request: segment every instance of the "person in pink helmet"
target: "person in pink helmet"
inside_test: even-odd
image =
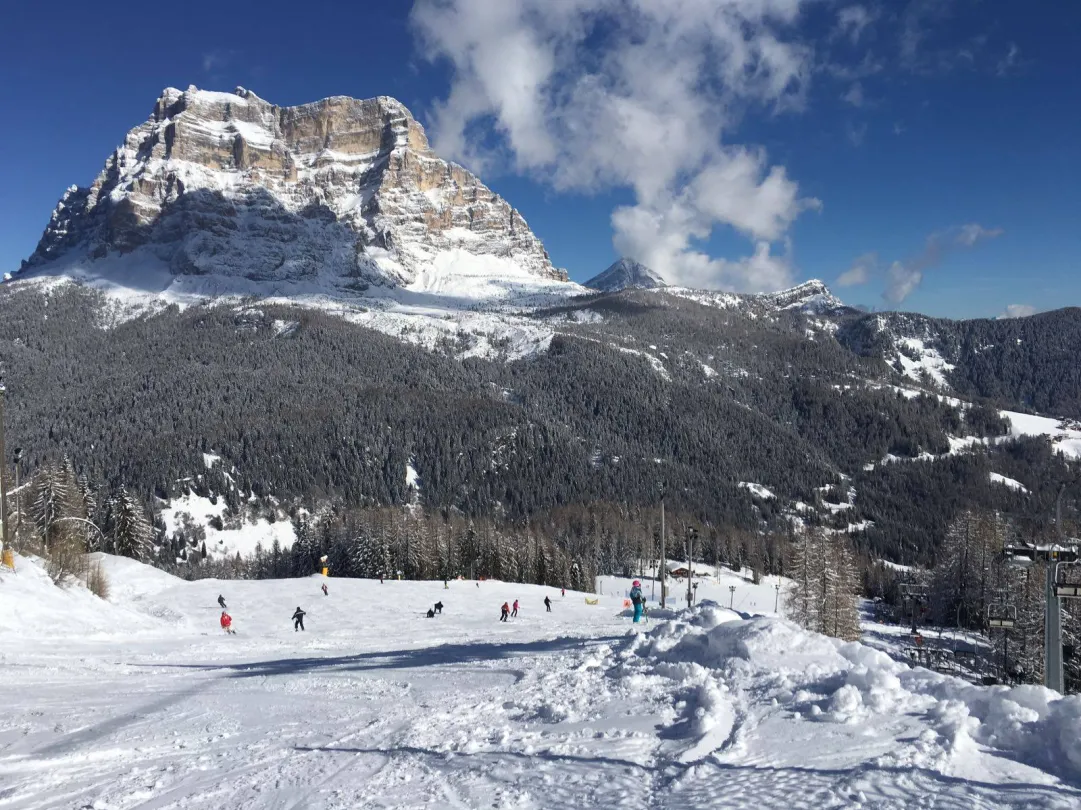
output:
[[[634,615],[633,619],[634,623],[640,622],[644,607],[644,597],[642,593],[640,581],[634,580],[632,584],[632,588],[630,592],[630,597],[634,611]]]

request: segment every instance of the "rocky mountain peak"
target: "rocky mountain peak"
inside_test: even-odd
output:
[[[165,88],[147,121],[131,130],[90,187],[70,187],[57,206],[29,265],[84,263],[137,251],[165,263],[174,275],[218,275],[258,281],[299,281],[318,277],[330,283],[411,285],[434,265],[448,265],[447,257],[483,256],[501,260],[514,272],[545,279],[566,280],[566,273],[553,267],[546,252],[519,213],[468,171],[433,154],[422,126],[401,102],[385,96],[362,100],[340,95],[293,107],[278,107],[241,86],[229,93]]]
[[[626,289],[653,289],[668,286],[662,277],[654,270],[630,258],[622,257],[601,273],[586,282],[584,286],[600,291],[609,292],[614,292]]]
[[[826,311],[844,307],[843,302],[834,296],[826,284],[819,279],[812,279],[785,290],[763,294],[763,298],[768,299],[771,304],[779,309],[801,309],[813,311]]]

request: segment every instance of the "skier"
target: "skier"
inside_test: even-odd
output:
[[[437,613],[441,614],[444,606],[442,602],[441,601],[436,603],[435,602],[434,608],[436,613]]]
[[[294,631],[304,630],[303,617],[307,614],[298,606],[292,617],[294,624]]]
[[[634,614],[633,622],[638,623],[641,618],[644,605],[644,599],[641,589],[641,585],[638,580],[634,580],[632,584],[632,588],[630,592],[630,598],[633,606]]]
[[[223,610],[220,619],[221,628],[228,634],[235,634],[231,627],[232,620],[230,615]]]
[[[519,603],[517,599],[513,603],[512,617],[517,617],[519,608]]]
[[[327,583],[323,583],[321,588],[325,596],[329,595],[328,594],[328,588],[326,584]]]
[[[429,608],[426,614],[427,618],[434,618],[435,614],[435,612],[433,609]]]
[[[544,600],[544,603],[546,607],[546,612],[551,612],[551,601],[550,599],[547,595]]]
[[[561,588],[561,597],[565,597],[565,592],[566,594],[565,588]]]
[[[444,578],[444,589],[449,589],[449,585],[447,579],[448,578]]]
[[[217,600],[220,607],[224,610],[228,609],[227,608],[225,601],[222,595],[219,595],[218,599]]]
[[[383,581],[384,577],[382,571],[379,575],[379,578],[380,584],[383,584]]]
[[[501,614],[500,621],[505,623],[508,619],[510,609],[507,603],[504,602],[501,608]]]

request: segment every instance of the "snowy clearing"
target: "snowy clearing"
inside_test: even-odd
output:
[[[78,588],[56,589],[32,562],[18,558],[18,573],[0,576],[0,654],[8,697],[0,711],[0,808],[184,808],[574,808],[951,808],[1076,808],[1081,800],[1081,698],[1062,698],[1039,687],[983,688],[896,662],[869,647],[809,634],[778,618],[749,616],[711,604],[636,628],[623,616],[622,587],[598,596],[495,582],[388,582],[328,579],[329,596],[320,592],[321,577],[279,581],[184,582],[129,560],[106,557],[103,563],[114,586],[110,604]],[[228,637],[218,629],[218,593],[226,598],[238,635]],[[520,616],[504,624],[497,620],[500,603],[521,599]],[[305,633],[294,632],[289,618],[298,603],[307,611]],[[439,598],[447,607],[430,620],[421,612]]]
[[[1035,436],[1049,436],[1056,451],[1071,459],[1081,459],[1081,429],[1062,420],[1009,411],[1000,411],[1001,415],[1010,421],[1012,437]]]
[[[771,499],[775,497],[774,493],[766,487],[760,484],[753,482],[744,482],[737,482],[739,487],[747,490],[755,497],[762,499]]]
[[[949,386],[945,375],[954,369],[954,365],[947,362],[935,348],[926,346],[923,340],[913,338],[903,338],[898,341],[903,348],[897,352],[897,359],[901,364],[904,375],[920,382],[926,373],[935,383],[945,388]],[[918,359],[913,359],[912,354]]]
[[[997,473],[991,472],[989,476],[991,482],[1000,484],[1023,493],[1028,493],[1028,489],[1020,482],[1016,480]]]
[[[276,539],[281,548],[290,549],[295,539],[295,531],[292,523],[288,518],[271,523],[266,517],[254,521],[246,520],[233,524],[223,522],[221,530],[212,525],[212,519],[221,519],[227,508],[224,499],[218,497],[215,502],[209,498],[189,492],[162,505],[160,515],[166,527],[166,535],[171,536],[186,524],[204,530],[206,538],[205,543],[208,555],[217,558],[252,555],[258,544],[269,551]]]

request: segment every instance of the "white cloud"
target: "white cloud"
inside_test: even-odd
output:
[[[231,52],[224,50],[217,50],[205,53],[202,55],[202,65],[204,72],[211,72],[218,68],[224,67],[228,62],[231,56]]]
[[[887,272],[887,288],[883,295],[886,301],[895,304],[901,303],[919,286],[923,278],[923,269],[927,266],[918,262],[903,263],[899,261],[893,261]]]
[[[1033,315],[1038,312],[1037,308],[1031,305],[1025,304],[1011,304],[1006,306],[1005,311],[999,315],[999,319],[1007,319],[1028,317]]]
[[[558,190],[597,191],[626,187],[635,193],[635,203],[612,212],[615,248],[651,266],[675,284],[747,290],[786,285],[794,276],[787,258],[775,255],[770,243],[783,240],[794,218],[819,202],[803,198],[783,167],[770,165],[763,150],[727,144],[724,138],[752,108],[773,114],[802,108],[812,65],[812,49],[797,39],[795,24],[808,0],[416,0],[411,18],[427,58],[448,60],[453,68],[449,94],[435,105],[431,119],[435,146],[442,153],[478,168],[507,157],[515,170],[537,176]],[[753,241],[753,255],[734,261],[712,258],[694,246],[719,226],[733,228]]]
[[[835,32],[838,36],[847,37],[853,45],[858,43],[863,32],[873,21],[874,17],[863,5],[853,5],[839,10]]]
[[[878,263],[878,255],[872,252],[863,254],[855,259],[849,269],[840,275],[836,281],[837,286],[844,287],[860,285],[868,282],[877,269]]]
[[[857,81],[852,84],[847,92],[841,96],[842,100],[854,107],[859,108],[863,106],[865,99],[862,84]]]
[[[883,295],[886,301],[896,305],[902,302],[922,283],[925,271],[940,264],[948,254],[962,248],[970,248],[980,241],[996,237],[1002,234],[1004,230],[997,228],[989,229],[975,223],[932,233],[927,239],[923,249],[919,254],[905,261],[894,261],[887,272],[887,287]]]
[[[862,146],[866,138],[868,127],[866,122],[856,124],[848,121],[845,127],[845,133],[847,138],[852,145],[858,147]]]
[[[1012,72],[1014,68],[1018,65],[1020,55],[1020,51],[1016,43],[1011,42],[1006,55],[999,62],[996,68],[996,72],[998,76],[1005,76]]]
[[[973,246],[977,242],[984,239],[995,238],[1003,233],[1002,228],[987,229],[975,223],[971,223],[961,226],[956,233],[956,240],[957,244],[967,247]]]

